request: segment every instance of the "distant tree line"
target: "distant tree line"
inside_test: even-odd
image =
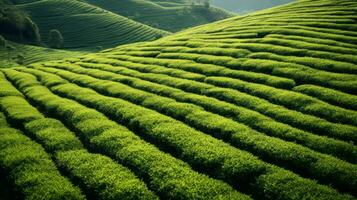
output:
[[[15,1],[5,0],[0,0],[0,35],[2,35],[2,38],[5,39],[20,43],[35,45],[40,46],[45,46],[45,44],[43,43],[39,29],[35,22],[33,21],[27,13],[11,5]],[[55,29],[49,31],[48,39],[47,43],[49,47],[54,48],[63,48],[64,39],[60,31]]]

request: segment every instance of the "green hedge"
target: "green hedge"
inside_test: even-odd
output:
[[[349,50],[355,50],[357,46],[349,43],[338,42],[334,40],[325,39],[308,37],[297,36],[289,35],[271,34],[266,37],[271,38],[280,38],[295,41],[304,41],[302,42],[317,44],[314,46],[319,46],[319,44],[321,44],[338,47],[342,47],[345,49],[343,49],[344,51]],[[340,53],[342,53],[341,51]]]
[[[250,55],[249,54],[249,58],[258,59],[262,59],[273,60],[282,62],[286,62],[304,65],[319,70],[328,71],[337,73],[356,74],[357,74],[357,68],[355,64],[353,64],[345,62],[328,60],[329,59],[324,59],[309,57],[286,56],[282,56],[270,53],[260,52],[262,53],[254,53]]]
[[[206,171],[212,170],[212,166],[216,166],[214,172],[217,173],[219,172],[227,178],[237,182],[253,180],[263,172],[265,164],[266,170],[270,171],[271,167],[258,160],[254,161],[253,156],[251,159],[245,158],[248,154],[241,152],[234,156],[236,149],[230,147],[216,142],[203,134],[196,132],[192,129],[182,125],[173,120],[156,113],[125,102],[120,100],[107,97],[102,97],[96,93],[87,89],[81,89],[70,84],[55,86],[51,89],[59,93],[76,99],[87,105],[92,106],[128,124],[132,128],[146,133],[145,136],[151,138],[155,141],[159,140],[167,145],[178,153],[182,152],[183,158],[192,164],[200,167],[204,167]],[[301,188],[305,183],[309,185],[315,185],[310,180],[302,179],[295,175],[291,175],[297,178],[293,181],[301,182]],[[320,185],[315,186],[317,191],[326,189],[332,191],[328,195],[334,193],[332,190]],[[223,164],[227,166],[220,167],[222,170],[217,171],[217,167]],[[231,159],[239,159],[239,162],[228,161]],[[252,166],[242,168],[240,162],[245,166]],[[212,160],[213,154],[218,158]],[[82,116],[89,116],[84,112]],[[298,190],[297,187],[291,190]],[[200,144],[200,141],[206,144]],[[200,151],[195,150],[197,147]],[[289,174],[291,172],[284,171]],[[227,161],[222,161],[223,158]]]
[[[21,98],[22,94],[16,90],[14,90],[14,87],[6,81],[6,79],[3,73],[0,72],[0,89],[1,87],[0,93],[0,97],[7,96],[20,96]]]
[[[106,200],[115,200],[119,199],[136,200],[150,200],[159,199],[150,191],[148,189],[145,184],[136,177],[131,171],[107,157],[97,154],[93,154],[89,153],[85,150],[77,150],[73,151],[59,152],[56,156],[59,166],[67,171],[74,180],[78,180],[87,190],[87,194],[91,194],[91,198],[96,198]]]
[[[240,194],[228,185],[220,181],[209,178],[206,176],[193,171],[187,164],[170,156],[160,151],[155,147],[143,141],[137,136],[125,128],[109,120],[100,113],[92,109],[87,108],[73,101],[61,98],[51,93],[46,87],[38,86],[21,87],[21,79],[27,80],[32,75],[17,72],[13,70],[7,70],[6,73],[10,78],[26,95],[30,99],[40,105],[48,112],[53,113],[65,120],[78,130],[81,138],[90,143],[93,148],[110,156],[131,169],[138,175],[146,180],[150,189],[154,190],[160,197],[167,199],[186,199],[190,198],[201,199],[215,198],[230,199],[249,199],[246,195]],[[56,87],[68,85],[67,84],[56,86]]]
[[[307,121],[302,118],[297,118],[296,116],[292,116],[292,119],[288,118],[283,114],[279,113],[277,109],[269,116],[282,120],[282,122],[288,123],[300,128],[304,128],[305,130],[318,132],[321,134],[327,134],[338,137],[353,137],[354,134],[350,134],[350,131],[355,132],[354,128],[352,127],[336,125],[316,118]],[[186,91],[188,89],[194,88],[194,85],[201,85],[198,87],[209,88],[209,86],[205,86],[200,83],[191,82],[191,84],[185,85],[182,84],[180,85],[186,87]],[[255,64],[253,62],[248,65],[252,67],[255,66],[264,66],[268,63],[263,61],[262,59],[259,63]],[[344,82],[343,84],[348,88],[353,88],[353,83]],[[191,65],[182,63],[182,65],[178,62],[175,61],[176,65],[187,67]],[[294,71],[293,69],[283,68],[280,72],[290,71]],[[198,88],[190,90],[191,92],[193,91],[201,92],[202,88]],[[339,81],[333,81],[334,84],[339,84]],[[305,78],[306,78],[306,74],[300,74]],[[243,92],[238,94],[246,96]],[[165,62],[157,59],[155,61]],[[262,109],[265,113],[268,112],[264,109]],[[325,83],[323,78],[320,80]],[[323,75],[319,74],[318,76],[320,77]],[[252,105],[255,101],[251,101]],[[284,116],[278,116],[282,114]],[[171,63],[170,65],[175,65]],[[348,79],[350,77],[345,77]],[[248,98],[253,98],[252,96]],[[152,63],[151,61],[147,62]],[[271,65],[266,65],[269,66]],[[274,69],[277,70],[279,69]],[[357,85],[356,88],[357,90]]]
[[[209,77],[205,79],[206,83],[212,84],[221,87],[232,88],[245,93],[265,99],[275,104],[282,105],[288,108],[299,111],[303,113],[313,115],[334,122],[344,124],[349,124],[357,127],[357,111],[349,110],[332,105],[306,95],[298,93],[293,91],[278,89],[260,84],[256,84],[247,82],[241,80],[222,77]],[[353,141],[356,142],[357,138]]]
[[[206,76],[205,75],[189,72],[180,69],[161,67],[163,66],[151,65],[144,64],[129,62],[131,61],[123,61],[114,59],[106,58],[93,57],[95,56],[91,57],[88,57],[82,60],[83,62],[87,63],[100,63],[111,64],[119,67],[120,66],[125,66],[131,69],[137,70],[145,73],[146,72],[151,72],[159,74],[164,74],[168,75],[185,79],[201,81],[203,81]],[[37,65],[32,65],[35,66]]]
[[[334,105],[339,106],[357,111],[357,98],[356,96],[345,93],[335,90],[327,88],[317,86],[313,85],[301,85],[296,87],[295,88],[294,86],[293,91],[299,92],[319,99],[327,102]]]
[[[119,83],[97,79],[84,75],[80,75],[66,71],[53,69],[55,70],[48,70],[70,81],[86,87],[91,88],[103,94],[124,99],[131,102],[150,108],[177,119],[185,121],[188,124],[200,130],[210,133],[219,138],[227,140],[226,141],[254,152],[258,155],[270,161],[271,160],[288,168],[292,168],[307,174],[312,177],[334,185],[343,190],[349,188],[348,191],[353,191],[354,186],[350,182],[355,182],[354,171],[357,170],[353,165],[326,155],[320,154],[298,145],[269,137],[267,137],[229,119],[204,111],[201,107],[190,104],[177,102],[172,99],[163,97],[132,88]],[[113,78],[113,74],[95,71],[85,70],[79,70],[80,72],[103,78]],[[354,146],[346,144],[347,148],[345,152],[351,151],[352,160],[356,159],[354,156],[357,150]],[[77,71],[72,66],[71,71]],[[330,167],[331,163],[334,163],[334,167]],[[351,180],[346,182],[349,178]]]
[[[320,152],[327,153],[352,162],[355,162],[356,158],[355,149],[352,144],[316,135],[297,129],[285,124],[276,121],[259,113],[240,107],[209,97],[192,93],[188,93],[178,89],[166,86],[167,85],[177,87],[182,83],[182,80],[160,75],[149,73],[140,73],[136,71],[117,66],[113,67],[109,65],[101,64],[84,63],[80,62],[79,65],[89,69],[101,69],[99,70],[87,70],[83,68],[81,69],[76,65],[70,65],[62,63],[54,67],[70,70],[75,72],[89,75],[100,78],[119,82],[130,85],[130,86],[154,93],[162,96],[166,96],[181,101],[191,103],[202,106],[205,109],[232,119],[245,124],[266,134],[281,138],[285,140],[292,141],[303,145]],[[38,74],[44,72],[31,70],[30,72]],[[140,78],[147,81],[143,81],[136,78]],[[46,68],[46,70],[51,70],[50,68]],[[24,71],[29,71],[28,68]],[[115,74],[107,72],[114,72]],[[159,83],[159,84],[152,83],[154,82]]]
[[[267,59],[249,59],[245,58],[235,59],[230,59],[230,61],[225,63],[224,66],[234,68],[235,70],[226,69],[224,72],[219,72],[225,68],[223,67],[216,69],[217,65],[211,65],[209,61],[202,60],[205,64],[192,62],[186,55],[188,54],[178,53],[162,53],[156,58],[136,57],[125,55],[106,55],[105,57],[110,58],[135,62],[137,63],[155,65],[159,65],[171,68],[177,68],[206,75],[215,76],[223,76],[233,78],[240,78],[247,81],[256,82],[253,80],[244,79],[244,76],[239,76],[239,72],[243,71],[244,72],[249,71],[262,73],[263,75],[271,75],[279,79],[284,78],[290,79],[294,84],[290,84],[286,83],[280,86],[283,88],[292,88],[295,83],[302,84],[316,84],[322,86],[326,86],[354,94],[357,94],[357,86],[356,75],[342,74],[333,73],[325,71],[318,70],[302,65],[284,62],[275,61]],[[269,47],[261,47],[263,50]],[[238,71],[238,75],[234,75],[235,72]],[[271,85],[275,87],[279,87],[279,85]],[[276,46],[271,47],[276,49]],[[216,70],[220,70],[217,73]],[[268,82],[264,84],[269,84]]]
[[[0,127],[0,165],[7,173],[9,180],[14,183],[16,190],[20,192],[25,200],[46,200],[50,199],[57,200],[81,200],[85,199],[78,188],[74,186],[65,178],[59,172],[50,157],[40,145],[32,141],[21,133],[20,131],[6,127]]]
[[[28,135],[43,145],[47,152],[51,152],[52,157],[54,157],[57,165],[77,183],[86,191],[86,195],[91,198],[96,198],[109,200],[112,199],[158,199],[146,187],[146,185],[138,179],[126,168],[103,156],[95,154],[91,154],[84,150],[81,143],[61,122],[54,119],[45,118],[33,107],[21,97],[13,96],[0,98],[0,103],[2,110],[4,110],[11,121],[15,121],[18,125],[22,126]],[[26,117],[22,116],[26,113]]]
[[[154,65],[165,66],[169,68],[179,69],[204,75],[209,76],[225,76],[234,78],[238,78],[249,81],[261,83],[269,85],[280,88],[291,88],[295,86],[295,82],[292,80],[287,78],[268,75],[269,74],[264,74],[246,71],[238,69],[236,65],[230,65],[219,66],[222,62],[226,63],[231,61],[232,59],[228,57],[228,58],[212,63],[209,61],[204,61],[204,59],[208,59],[214,56],[197,55],[185,53],[162,53],[157,57],[161,59],[149,58],[134,57],[126,55],[108,55],[104,57],[139,63]],[[190,60],[193,59],[200,59],[201,63],[196,63]],[[176,60],[166,58],[184,58],[184,60],[174,59]],[[193,57],[186,57],[186,55],[191,56]]]
[[[66,151],[83,149],[83,146],[79,139],[71,132],[59,121],[54,119],[48,118],[42,118],[40,119],[34,120],[23,125],[28,134],[33,138],[34,138],[42,144],[48,152],[55,153],[61,151]],[[26,112],[26,110],[23,111]]]
[[[0,106],[3,111],[8,118],[11,119],[11,122],[16,125],[20,125],[24,123],[30,122],[34,120],[44,118],[44,116],[34,108],[28,104],[28,103],[24,98],[16,96],[9,96],[5,97],[1,97],[0,100]]]

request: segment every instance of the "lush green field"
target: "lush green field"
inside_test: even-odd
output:
[[[110,0],[103,1],[99,0],[85,0],[87,2],[118,14],[148,25],[156,28],[172,32],[176,32],[188,28],[220,20],[234,16],[234,14],[213,6],[206,8],[202,4],[192,5],[192,0],[183,1],[165,0],[167,1],[139,0],[119,0]]]
[[[50,30],[57,29],[62,33],[64,40],[64,49],[96,50],[98,47],[103,48],[107,48],[129,43],[154,40],[170,33],[168,32],[159,30],[119,15],[81,1],[71,0],[47,0],[35,1],[31,0],[23,4],[16,5],[16,7],[28,13],[39,28],[42,39],[45,43],[48,41],[48,35]]]
[[[356,199],[357,175],[357,2],[353,0],[301,0],[289,4],[183,31],[152,42],[132,44],[109,49],[96,54],[81,55],[57,61],[34,63],[25,67],[0,68],[0,166],[18,195],[30,200],[67,199],[255,199],[282,200],[319,199],[323,200]]]

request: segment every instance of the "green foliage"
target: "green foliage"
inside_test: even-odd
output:
[[[45,146],[47,151],[54,153],[60,151],[67,151],[79,149],[82,149],[83,147],[80,141],[76,138],[74,134],[64,127],[62,123],[56,120],[48,118],[43,118],[35,120],[25,124],[25,128],[28,132],[30,134],[35,138],[40,141]]]
[[[162,68],[171,68],[178,69],[195,73],[200,74],[214,76],[225,76],[235,78],[239,78],[244,80],[256,82],[283,88],[290,88],[295,86],[295,82],[290,79],[273,76],[251,72],[248,72],[244,70],[227,69],[227,68],[220,66],[215,63],[214,65],[210,64],[204,64],[192,62],[189,57],[191,56],[192,59],[198,59],[202,60],[209,59],[206,55],[206,57],[198,55],[189,55],[182,53],[165,53],[158,56],[163,59],[156,59],[144,57],[139,58],[125,55],[110,55],[105,57],[111,58],[143,64],[158,65]],[[232,60],[229,58],[224,58],[221,60]],[[184,57],[186,60],[177,59]],[[173,62],[173,57],[175,59]]]
[[[56,29],[53,29],[49,31],[48,42],[49,47],[53,48],[57,48],[58,49],[62,48],[63,46],[64,41],[62,35],[60,31]]]
[[[190,29],[156,41],[122,46],[105,50],[98,53],[64,60],[40,63],[9,69],[1,68],[0,79],[0,126],[17,128],[23,130],[19,134],[42,149],[42,153],[48,159],[37,159],[36,164],[51,162],[58,176],[65,175],[68,186],[79,192],[72,194],[76,197],[82,194],[71,182],[79,186],[88,199],[276,199],[280,200],[299,199],[354,199],[356,195],[357,123],[356,95],[357,91],[356,50],[357,46],[356,3],[351,0],[338,2],[331,0],[316,1],[302,0],[287,5]],[[107,29],[100,33],[103,44],[97,44],[88,34],[81,34],[83,41],[67,41],[77,36],[68,27],[77,28],[83,33],[83,23],[96,19],[86,30],[96,36],[98,24],[115,29],[117,20],[100,21],[98,16],[115,15],[79,1],[65,1],[65,6],[57,9],[64,1],[49,0],[23,4],[18,7],[41,15],[34,16],[46,33],[57,27],[48,27],[49,21],[66,20],[57,16],[69,16],[79,19],[82,24],[62,23],[61,29],[66,33],[65,48],[105,46],[115,39]],[[148,24],[159,17],[164,21],[169,14],[158,11],[164,9],[171,11],[183,10],[176,15],[185,16],[192,12],[214,18],[209,14],[216,8],[193,4],[189,1],[174,0],[169,2],[129,0],[119,8],[130,12],[134,3],[145,7],[136,7],[139,14],[132,16],[143,18]],[[6,164],[8,160],[20,158],[25,149],[19,148],[17,143],[0,141],[0,164],[15,190],[26,197],[44,190],[51,191],[53,184],[41,185],[25,193],[17,177],[22,176],[22,170],[14,165]],[[37,59],[35,50],[29,54],[22,50],[28,47],[9,42],[17,51],[1,50],[14,60],[16,55],[25,55],[25,64]],[[123,31],[127,33],[119,40],[131,41],[139,36],[131,33],[132,29],[121,26],[114,31],[116,36]],[[134,33],[141,33],[151,40],[163,33],[147,34],[146,29],[137,28]],[[2,147],[8,145],[17,150],[5,157],[9,151],[1,151]],[[74,55],[64,51],[46,49],[49,58],[52,52],[65,52],[63,56]],[[27,167],[30,162],[20,160],[13,163]],[[148,15],[141,12],[142,8],[147,8]],[[99,2],[108,6],[114,2]],[[51,179],[52,173],[45,178]]]
[[[2,35],[9,39],[17,41],[31,44],[40,45],[41,41],[41,36],[39,30],[37,26],[30,18],[26,13],[21,10],[16,8],[13,6],[4,6],[0,11],[0,25],[2,28],[0,32]]]
[[[80,141],[59,121],[48,118],[38,118],[38,114],[30,104],[24,102],[19,99],[13,99],[14,102],[21,102],[21,106],[17,103],[12,104],[7,101],[1,101],[0,105],[7,107],[4,109],[8,118],[12,121],[19,121],[20,117],[17,116],[19,112],[27,113],[29,119],[32,115],[33,121],[21,120],[17,125],[23,126],[32,139],[33,137],[42,144],[46,150],[52,153],[56,158],[56,164],[63,170],[71,174],[72,178],[80,182],[86,190],[86,194],[92,198],[109,199],[138,199],[142,198],[149,199],[156,199],[156,197],[147,189],[145,185],[134,176],[129,170],[122,166],[113,162],[110,158],[96,154],[91,154],[84,150]],[[1,113],[0,117],[4,117]],[[6,97],[11,99],[11,96]],[[115,183],[113,186],[113,180]]]
[[[185,92],[172,87],[179,87],[186,88],[183,80],[166,76],[160,76],[150,73],[139,73],[136,71],[120,67],[113,67],[109,65],[81,63],[78,64],[90,69],[101,69],[97,70],[80,69],[75,65],[71,65],[62,63],[61,65],[46,65],[46,67],[55,67],[82,74],[86,74],[99,78],[123,83],[139,89],[143,90],[163,96],[166,96],[181,101],[199,105],[207,109],[228,117],[236,116],[232,118],[251,127],[259,129],[269,135],[300,143],[310,148],[326,153],[330,153],[337,156],[353,161],[355,152],[354,147],[345,143],[343,144],[339,141],[330,140],[324,137],[319,137],[289,126],[285,124],[277,122],[272,119],[253,111],[240,107],[212,98]],[[82,79],[73,75],[69,75],[68,77],[71,81],[81,83]],[[57,72],[56,70],[46,69],[46,71],[53,72]],[[160,106],[155,106],[155,102],[153,105],[155,109],[160,109]],[[195,85],[192,82],[186,81],[188,85]],[[194,118],[191,118],[188,123],[193,123]],[[121,91],[131,91],[130,89],[126,88]],[[186,118],[183,112],[183,116],[178,117],[182,119]],[[353,128],[349,134],[353,136]],[[284,134],[279,132],[284,129]],[[108,73],[108,71],[116,73],[117,74]],[[130,98],[130,96],[125,95],[126,98]],[[140,79],[149,80],[147,81],[142,81]],[[200,112],[201,108],[196,110]],[[148,81],[156,82],[157,84]],[[171,86],[171,87],[164,86],[166,85]],[[195,111],[188,111],[193,113]],[[222,119],[214,121],[221,121]],[[154,98],[158,99],[159,97]]]
[[[192,59],[200,63],[204,63],[213,64],[219,65],[239,70],[246,70],[258,72],[271,74],[276,76],[280,76],[293,79],[297,82],[301,82],[314,83],[321,84],[334,87],[340,89],[351,92],[355,92],[356,88],[351,84],[347,83],[343,81],[351,81],[355,80],[355,76],[353,75],[348,76],[348,75],[335,74],[323,71],[313,69],[303,65],[289,63],[287,62],[280,62],[268,59],[236,59],[236,60],[225,58],[216,58],[212,56],[202,56],[190,54],[176,53],[164,53],[157,56],[160,58],[166,58],[175,59],[177,64],[177,59],[191,60]],[[147,58],[144,62],[144,59],[140,59],[142,63],[148,63]],[[159,64],[156,60],[156,64]],[[249,50],[254,50],[250,48]],[[240,45],[241,47],[244,45]]]
[[[198,199],[202,199],[213,198],[217,196],[224,199],[249,199],[248,197],[237,192],[232,188],[223,182],[212,179],[193,171],[187,164],[160,151],[155,147],[150,144],[145,142],[127,129],[111,121],[100,113],[92,109],[87,108],[73,101],[64,99],[52,94],[47,88],[40,86],[31,86],[20,81],[22,79],[30,79],[31,75],[16,72],[12,70],[6,70],[7,75],[11,75],[11,80],[26,93],[26,96],[30,98],[38,104],[43,106],[49,112],[54,112],[69,123],[71,123],[81,133],[81,137],[85,137],[97,151],[101,151],[115,158],[116,160],[129,166],[138,174],[144,177],[149,177],[149,186],[162,196],[168,198],[176,197],[185,199],[193,196]],[[62,84],[54,88],[72,89],[71,84]],[[101,123],[92,123],[98,121]]]
[[[236,89],[261,98],[266,99],[275,104],[279,104],[292,109],[305,113],[320,117],[333,122],[345,124],[349,124],[357,126],[357,112],[337,107],[326,103],[317,99],[298,93],[285,90],[278,89],[263,85],[259,84],[250,83],[243,81],[228,78],[216,77],[209,77],[205,79],[205,82],[213,84],[222,87],[226,87]],[[355,143],[357,140],[354,139]]]
[[[12,96],[18,96],[22,97],[23,96],[19,91],[14,88],[14,86],[7,81],[3,73],[0,72],[0,89],[1,87],[0,94],[0,99],[1,97]]]
[[[231,149],[227,146],[214,142],[215,140],[210,139],[188,127],[180,123],[154,112],[126,102],[121,100],[102,96],[90,90],[78,87],[72,84],[65,84],[53,87],[53,90],[63,95],[74,98],[79,101],[87,105],[93,106],[123,122],[128,121],[130,127],[136,130],[141,130],[141,133],[145,132],[154,140],[166,141],[166,144],[173,148],[178,149],[174,152],[187,152],[183,158],[194,165],[196,162],[198,166],[205,166],[204,169],[210,171],[210,166],[219,166],[218,160],[233,158],[245,160],[244,165],[252,166],[248,168],[242,168],[228,160],[225,162],[228,166],[222,166],[222,173],[227,173],[226,177],[240,177],[239,180],[234,179],[234,181],[243,182],[248,181],[253,181],[252,178],[264,172],[264,164],[251,158],[246,158],[243,152],[233,156],[235,150]],[[77,111],[75,115],[85,120],[82,116],[89,116],[88,112],[80,115]],[[192,150],[197,148],[200,149],[200,154],[195,154]],[[207,158],[214,155],[219,157],[213,160]],[[76,80],[88,80],[88,78],[79,78],[77,75]],[[306,180],[297,178],[294,181],[303,182]],[[106,86],[114,89],[113,86],[106,84],[101,85]],[[134,99],[141,99],[143,98],[135,95]],[[205,145],[205,149],[198,148]],[[202,145],[199,141],[206,142]],[[189,138],[195,138],[192,142]],[[320,186],[314,187],[319,190]],[[209,150],[210,153],[203,153]],[[267,165],[265,169],[270,169]],[[148,99],[143,102],[149,102]],[[213,153],[217,151],[222,153]],[[120,90],[112,90],[113,92]],[[322,186],[321,190],[325,190]],[[88,125],[83,126],[88,128]],[[195,158],[194,161],[190,159]],[[249,163],[245,161],[250,160]],[[70,91],[76,91],[75,93]]]
[[[26,40],[30,40],[31,41],[30,44],[35,44],[39,45],[41,42],[41,37],[38,26],[28,17],[26,17],[25,20],[25,30],[23,34],[23,38]]]
[[[356,128],[352,126],[347,125],[328,122],[329,121],[310,115],[306,115],[296,111],[287,109],[283,106],[275,105],[269,102],[247,94],[233,90],[222,88],[214,88],[206,91],[205,90],[205,94],[234,104],[252,109],[283,123],[290,124],[294,127],[309,131],[319,132],[323,135],[327,135],[331,137],[337,138],[341,138],[347,141],[351,140],[355,142],[355,135],[348,133],[354,132]]]
[[[330,89],[313,85],[299,85],[301,86],[294,87],[293,90],[297,92],[303,93],[317,98],[330,103],[334,105],[344,107],[348,109],[357,110],[357,97],[353,95]]]
[[[83,182],[83,185],[87,186],[89,190],[87,193],[92,197],[109,200],[124,199],[138,200],[142,199],[149,200],[159,199],[153,193],[149,192],[145,185],[140,181],[126,168],[114,162],[109,158],[98,154],[90,154],[84,150],[73,151],[61,152],[56,156],[59,161],[59,166],[64,168],[71,173],[74,178],[82,178]],[[97,194],[96,189],[102,190]],[[76,166],[76,168],[72,168],[71,166]]]
[[[5,114],[8,115],[11,120],[12,123],[16,124],[20,124],[32,121],[38,119],[43,118],[43,115],[40,113],[35,109],[28,105],[27,101],[21,97],[15,96],[9,96],[5,97],[0,98],[0,105]]]
[[[275,197],[283,199],[290,199],[299,198],[299,196],[303,196],[304,198],[311,199],[324,199],[329,198],[327,197],[334,194],[330,191],[323,187],[321,187],[317,190],[315,189],[314,182],[306,182],[302,184],[298,181],[291,181],[296,178],[290,174],[286,173],[282,171],[277,172],[273,173],[259,177],[258,184],[254,185],[260,189],[264,189],[265,193],[265,197]],[[335,199],[339,199],[350,198],[346,196],[344,197],[338,197]],[[294,188],[295,193],[288,192],[292,189],[290,188]]]
[[[254,53],[249,56],[250,58],[259,59],[265,59],[274,60],[282,62],[286,62],[299,64],[307,66],[324,71],[327,71],[339,73],[346,73],[357,74],[357,72],[356,65],[348,63],[349,62],[332,61],[327,59],[323,59],[310,57],[306,57],[286,56],[279,56],[274,54],[268,53]]]
[[[141,130],[141,133],[145,133],[154,140],[164,141],[170,147],[176,149],[177,152],[183,152],[183,159],[190,163],[199,167],[204,167],[205,171],[217,173],[216,169],[212,169],[213,166],[217,166],[222,170],[219,170],[223,177],[227,177],[228,181],[247,182],[254,181],[254,178],[264,173],[268,166],[267,166],[260,161],[241,151],[240,152],[227,146],[196,131],[182,124],[149,110],[141,108],[132,104],[128,104],[118,99],[110,98],[101,96],[87,89],[81,89],[72,85],[57,86],[53,89],[58,92],[80,101],[85,104],[95,106],[100,110],[111,115],[121,121],[128,121],[130,126],[136,130]],[[301,179],[299,184],[304,185],[303,181],[309,181]],[[316,185],[315,190],[320,190],[319,187],[326,188]],[[333,195],[332,191],[325,195]],[[293,187],[289,190],[295,193]],[[76,93],[69,93],[75,89]],[[116,106],[112,106],[115,101]],[[199,149],[198,153],[195,149]],[[298,181],[298,177],[297,179],[293,181]]]
[[[327,176],[317,177],[324,181],[334,182],[337,186],[341,184],[341,188],[349,187],[343,184],[346,179],[352,176],[354,170],[352,165],[337,160],[333,161],[338,167],[326,170],[326,168],[334,158],[330,157],[322,157],[322,155],[304,148],[300,146],[280,141],[269,137],[265,137],[246,127],[224,118],[205,111],[200,107],[190,104],[180,103],[168,98],[165,98],[138,90],[129,87],[121,84],[108,81],[104,81],[96,79],[83,75],[77,75],[66,71],[58,70],[49,70],[50,72],[55,73],[77,84],[92,88],[107,95],[124,99],[143,106],[149,108],[153,109],[177,119],[181,119],[192,126],[198,129],[212,134],[216,137],[227,140],[228,142],[241,148],[246,148],[251,151],[256,151],[260,155],[264,155],[264,157],[268,157],[272,160],[279,160],[279,163],[290,163],[287,165],[300,170],[306,170],[313,178],[319,172],[325,170],[325,174],[330,174]],[[83,73],[102,78],[118,81],[117,76],[110,73],[106,73],[93,70],[74,70],[76,66],[71,66],[66,70],[74,71],[78,73]],[[354,153],[357,149],[345,143],[342,148],[348,147],[341,152],[348,154],[352,153],[350,160],[355,160]],[[346,175],[330,177],[337,170]],[[326,150],[336,143],[331,141],[332,145],[326,145]],[[135,85],[134,80],[128,81],[128,78],[124,83],[129,82]],[[315,162],[319,162],[319,167],[313,167]],[[313,162],[309,159],[304,159],[307,157],[317,160]],[[257,141],[264,141],[264,145],[261,144]],[[269,146],[268,152],[265,150]],[[284,155],[293,155],[292,157]]]
[[[0,163],[1,165],[9,175],[10,178],[16,186],[18,191],[22,193],[25,198],[29,200],[45,200],[50,199],[61,200],[65,199],[70,200],[81,200],[85,198],[81,193],[78,188],[74,187],[69,181],[60,174],[55,165],[49,156],[40,145],[32,141],[23,135],[20,131],[2,126],[0,129]]]

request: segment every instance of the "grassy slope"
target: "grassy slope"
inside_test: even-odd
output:
[[[155,194],[164,199],[185,199],[192,197],[207,199],[220,197],[224,199],[250,199],[241,193],[256,199],[355,199],[357,183],[357,145],[357,61],[356,57],[357,37],[357,3],[352,0],[302,0],[297,2],[248,15],[194,28],[156,41],[120,46],[97,54],[87,55],[80,58],[33,64],[27,68],[21,67],[3,71],[6,77],[2,81],[6,88],[0,94],[19,93],[10,90],[10,84],[14,85],[46,115],[50,112],[67,125],[74,127],[86,147],[106,155],[133,171]],[[16,118],[17,112],[12,115],[6,113],[7,118]],[[195,170],[199,175],[191,174]],[[232,192],[233,188],[240,193]],[[189,165],[181,165],[182,161]]]
[[[64,38],[64,49],[80,49],[93,50],[96,46],[100,46],[106,48],[128,43],[153,40],[169,33],[132,21],[126,18],[80,1],[62,0],[42,0],[40,1],[18,5],[18,7],[28,12],[39,27],[43,39],[46,43],[49,30],[54,29],[59,29]]]
[[[58,60],[70,57],[75,57],[83,55],[90,52],[80,51],[70,51],[54,49],[47,48],[43,47],[35,46],[20,44],[8,41],[8,43],[15,47],[15,50],[7,50],[3,48],[0,48],[0,63],[1,67],[4,67],[9,66],[9,62],[11,66],[15,66],[19,65],[16,62],[18,61],[17,57],[18,55],[22,55],[24,57],[23,62],[24,65],[32,63],[37,62],[52,60]]]
[[[176,32],[180,30],[224,19],[234,15],[222,9],[212,7],[208,9],[196,7],[197,8],[191,8],[190,3],[179,1],[159,1],[137,0],[107,0],[103,1],[99,0],[87,0],[87,2],[111,11],[148,25],[154,27],[172,32]]]

